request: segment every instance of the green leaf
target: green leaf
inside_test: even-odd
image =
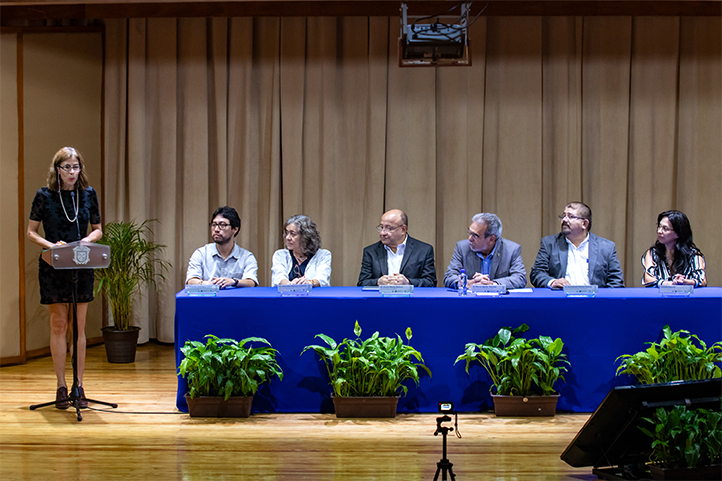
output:
[[[110,246],[112,254],[109,267],[95,270],[95,277],[98,282],[96,293],[102,291],[111,308],[115,327],[121,330],[130,330],[131,307],[135,298],[140,295],[141,288],[147,284],[155,288],[157,281],[164,280],[164,274],[171,266],[170,262],[160,259],[165,246],[147,239],[154,236],[149,224],[156,220],[147,220],[140,224],[134,222],[110,222],[103,227],[103,236],[97,243]]]

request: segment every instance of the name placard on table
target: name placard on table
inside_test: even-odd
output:
[[[186,285],[185,288],[186,292],[189,296],[196,297],[211,297],[216,295],[219,290],[219,286],[214,284],[209,285],[197,284],[192,285]]]
[[[410,297],[413,292],[414,285],[379,285],[379,291],[383,297]]]
[[[694,285],[660,285],[659,290],[660,294],[665,297],[689,297],[694,291]]]
[[[303,297],[308,296],[312,288],[312,284],[288,284],[284,285],[277,285],[278,293],[283,297]]]
[[[594,297],[598,290],[598,285],[568,285],[563,288],[565,293],[567,297]]]
[[[500,296],[507,293],[507,288],[503,285],[472,285],[471,288],[471,292],[474,296],[485,297],[493,297]]]

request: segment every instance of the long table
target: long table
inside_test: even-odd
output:
[[[308,297],[281,297],[275,288],[251,288],[222,290],[214,297],[191,297],[183,290],[176,295],[175,340],[177,366],[182,358],[180,347],[188,340],[202,340],[207,333],[237,339],[253,336],[266,338],[280,353],[277,359],[284,372],[284,379],[263,386],[254,399],[253,410],[263,412],[333,412],[326,370],[313,352],[300,353],[306,345],[323,343],[315,335],[322,332],[340,342],[344,338],[354,338],[353,327],[358,319],[364,338],[379,330],[381,336],[403,335],[408,326],[413,330],[411,345],[421,352],[433,376],[423,375],[418,387],[411,384],[407,395],[399,400],[399,412],[435,412],[439,401],[452,400],[460,412],[475,412],[491,409],[490,380],[478,362],[466,374],[464,362],[453,364],[468,342],[482,343],[504,326],[515,327],[525,322],[531,327],[526,336],[562,337],[571,367],[564,380],[556,385],[561,394],[557,410],[576,412],[593,412],[612,386],[631,383],[630,377],[615,377],[618,356],[646,349],[645,343],[660,339],[662,328],[666,323],[675,331],[686,328],[709,344],[722,339],[722,287],[697,288],[688,298],[664,297],[654,288],[601,289],[594,298],[569,298],[561,291],[534,289],[529,292],[513,292],[497,298],[461,297],[445,288],[416,288],[411,297],[392,298],[356,287],[314,288]],[[185,379],[178,377],[177,408],[187,411],[184,395],[187,391]]]

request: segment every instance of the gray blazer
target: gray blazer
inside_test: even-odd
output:
[[[500,237],[497,243],[496,252],[492,261],[490,269],[490,279],[509,288],[523,288],[527,282],[526,273],[521,255],[521,246],[514,242]],[[472,278],[474,274],[481,272],[481,260],[475,252],[471,250],[468,239],[457,242],[451,260],[444,277],[444,285],[448,288],[457,288],[460,269],[464,268],[468,277]]]
[[[624,287],[624,281],[614,242],[589,233],[589,283],[601,287]],[[531,282],[534,287],[547,287],[550,280],[566,277],[566,273],[568,254],[568,246],[564,234],[560,233],[555,235],[546,236],[541,241],[540,248],[530,275]]]

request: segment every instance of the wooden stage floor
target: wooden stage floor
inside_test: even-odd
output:
[[[29,405],[54,399],[54,378],[50,357],[32,360],[25,365],[0,367],[0,480],[84,481],[88,480],[319,480],[432,480],[441,455],[442,437],[434,436],[435,414],[399,415],[395,420],[340,420],[325,414],[255,414],[245,420],[221,419],[192,419],[175,409],[176,382],[173,346],[151,343],[139,347],[135,364],[115,365],[107,363],[103,345],[89,348],[85,384],[87,397],[118,403],[118,409],[83,409],[83,422],[76,422],[74,410],[60,411],[51,406],[30,412]],[[571,468],[558,457],[590,415],[586,414],[565,414],[550,418],[498,418],[489,414],[463,414],[458,418],[462,439],[449,435],[448,454],[458,480],[594,480],[590,468]]]

